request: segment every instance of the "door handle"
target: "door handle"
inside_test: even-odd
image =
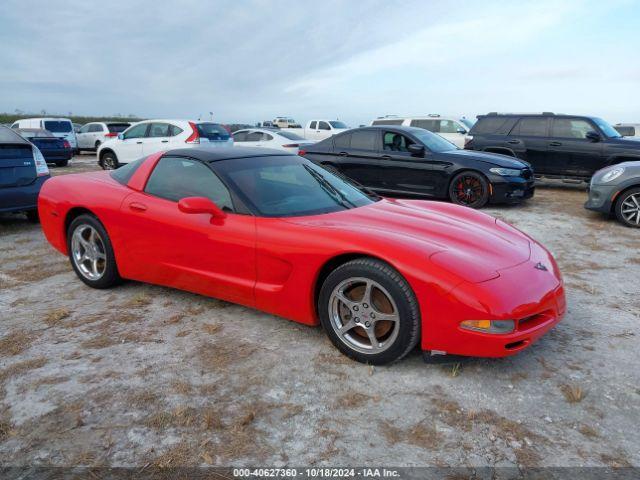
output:
[[[347,152],[341,152],[337,155],[345,157],[349,155],[348,154]]]
[[[161,143],[167,143],[170,141],[166,140],[162,140]]]
[[[136,144],[141,144],[144,142],[140,141],[137,141]]]
[[[517,144],[521,143],[521,141],[516,139],[512,140],[510,140],[506,143],[513,144]]]
[[[383,155],[380,157],[381,159],[390,160],[392,157],[388,155],[387,155]]]
[[[147,206],[141,203],[135,202],[133,202],[129,204],[130,209],[135,211],[139,211],[143,212],[147,210]]]
[[[555,142],[551,142],[547,145],[552,146],[562,146],[562,142],[553,141]]]

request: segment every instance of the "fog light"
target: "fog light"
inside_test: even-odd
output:
[[[512,332],[515,328],[515,322],[512,320],[466,320],[460,323],[461,328],[474,331],[497,334],[503,334]]]

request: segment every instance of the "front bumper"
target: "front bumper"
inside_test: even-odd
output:
[[[0,212],[20,212],[33,210],[37,210],[37,201],[39,193],[43,183],[51,177],[47,176],[37,177],[33,183],[25,186],[15,187],[0,188]]]
[[[594,185],[590,185],[588,191],[588,199],[584,206],[587,209],[608,214],[611,212],[614,195],[617,193],[618,186],[614,185],[600,185],[596,184]]]
[[[549,254],[539,246],[532,244],[532,254],[529,260],[519,265],[501,270],[497,278],[479,283],[462,282],[447,295],[432,304],[433,312],[441,312],[438,317],[427,314],[423,321],[422,349],[455,355],[486,357],[503,357],[515,354],[533,344],[561,320],[566,313],[566,303],[562,279],[555,263]],[[467,330],[460,327],[460,323],[465,320],[515,320],[517,328],[510,334],[493,334]],[[547,270],[536,268],[539,263],[545,266]]]
[[[533,176],[529,180],[521,177],[502,177],[491,179],[492,194],[490,197],[490,203],[497,204],[518,204],[525,200],[533,197],[535,192],[535,182]]]

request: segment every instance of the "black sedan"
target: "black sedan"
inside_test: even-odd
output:
[[[43,129],[15,129],[15,131],[35,145],[40,151],[48,163],[55,163],[58,167],[67,166],[69,161],[73,155],[73,150],[69,142],[64,139],[56,137],[50,132]]]
[[[533,172],[527,163],[504,155],[463,150],[439,136],[424,129],[398,126],[373,126],[350,130],[321,141],[300,151],[301,155],[328,169],[337,171],[366,187],[383,195],[396,196],[413,196],[438,199],[448,199],[457,204],[478,208],[488,203],[518,203],[534,195]]]

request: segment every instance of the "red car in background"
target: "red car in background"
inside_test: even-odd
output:
[[[108,288],[125,279],[169,286],[249,306],[308,325],[321,324],[336,347],[353,359],[374,365],[400,360],[419,343],[422,350],[442,354],[496,357],[511,355],[529,346],[560,321],[565,312],[563,281],[553,257],[542,245],[502,221],[466,207],[430,201],[382,199],[303,158],[277,151],[238,148],[214,150],[191,148],[151,155],[113,171],[55,177],[44,184],[38,202],[43,231],[53,246],[70,257],[72,267],[83,282],[94,288]]]

